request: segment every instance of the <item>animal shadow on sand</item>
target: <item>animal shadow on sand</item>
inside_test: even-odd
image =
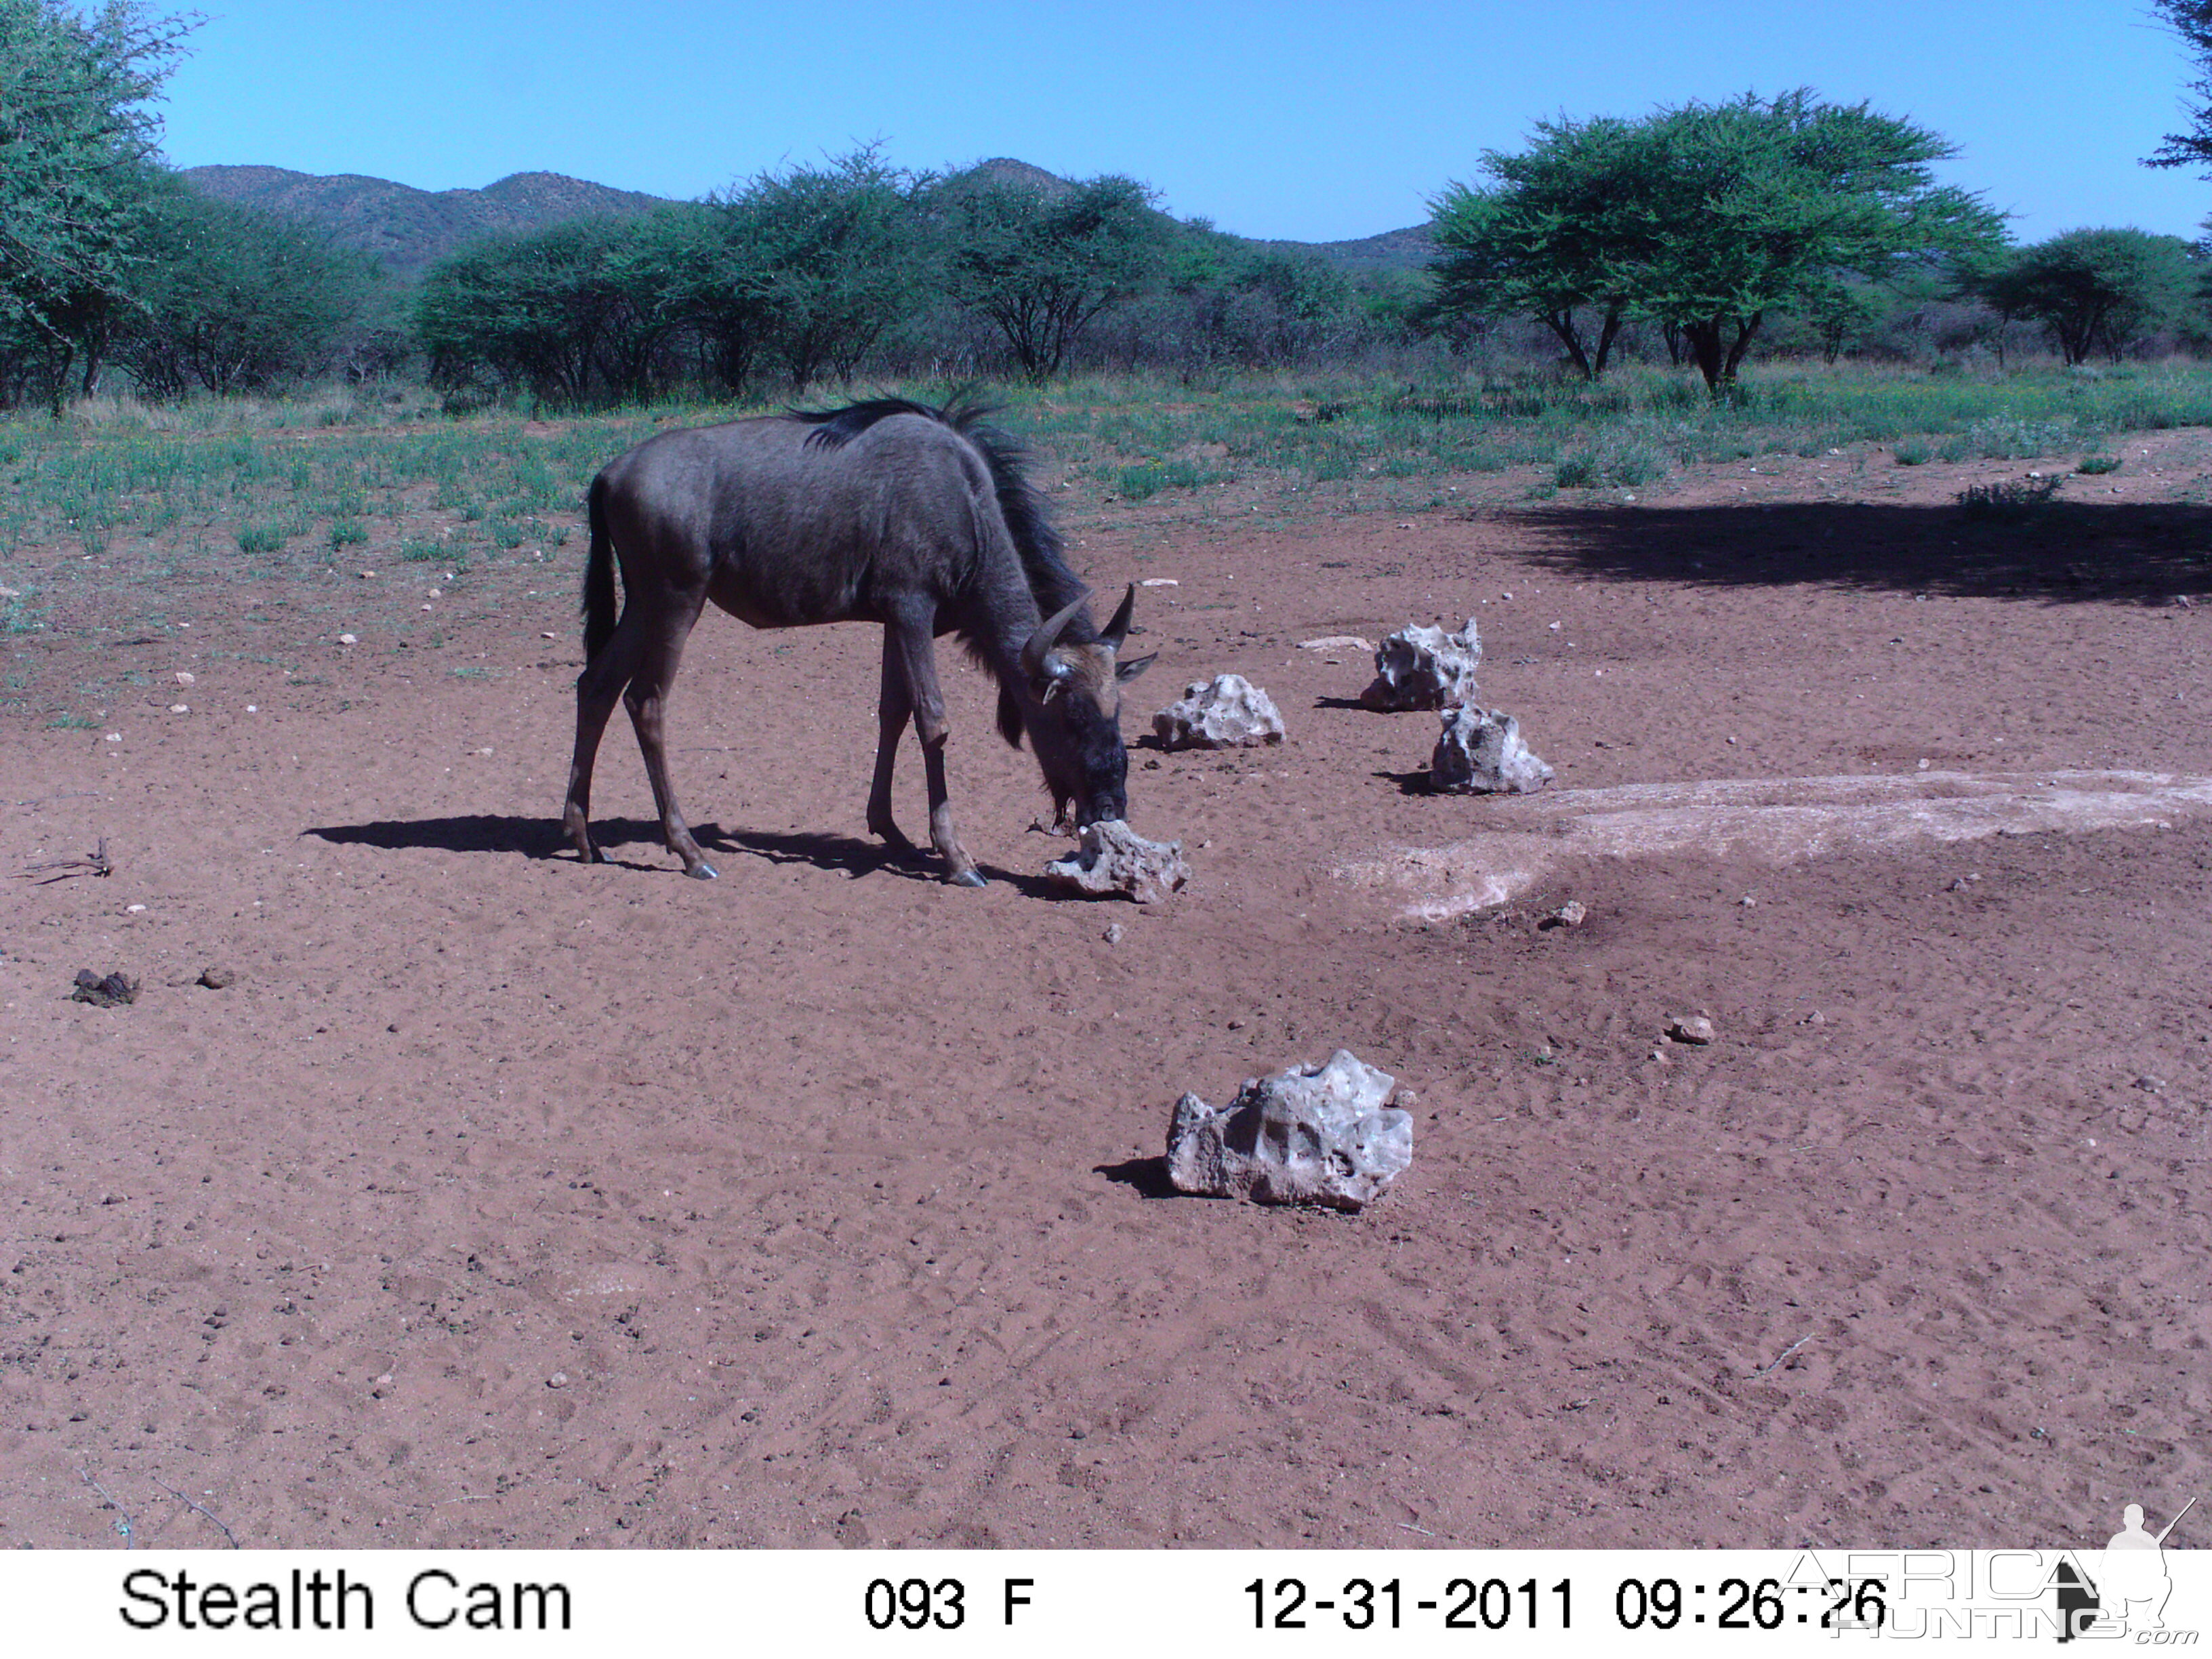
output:
[[[552,859],[567,855],[569,848],[557,820],[507,815],[476,815],[311,827],[301,832],[334,843],[370,846],[388,850],[415,848],[470,854],[518,853],[532,858]],[[943,862],[929,852],[894,850],[873,842],[834,834],[730,830],[709,823],[691,826],[699,843],[725,854],[743,854],[783,865],[802,864],[860,877],[882,872],[926,883],[942,881]],[[681,874],[680,867],[661,861],[662,829],[657,819],[595,819],[594,839],[602,849],[636,847],[651,850],[652,861],[626,856],[606,860],[626,869]],[[985,864],[984,872],[1032,898],[1065,898],[1067,894],[1039,877]]]
[[[2069,496],[2096,487],[2093,480],[2068,478],[2061,493],[1974,509],[1962,504],[1749,503],[1741,505],[1535,509],[1517,515],[1519,523],[1534,535],[1537,559],[1564,574],[1715,586],[1813,585],[2064,604],[2094,602],[2160,605],[2212,590],[2212,507],[2191,503],[2111,502]]]

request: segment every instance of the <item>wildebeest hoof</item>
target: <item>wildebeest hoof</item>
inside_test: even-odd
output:
[[[695,866],[687,868],[684,873],[691,878],[707,880],[717,878],[719,872],[714,866],[702,861]]]
[[[982,888],[988,885],[988,880],[979,872],[969,870],[955,872],[947,878],[949,884],[969,888]]]

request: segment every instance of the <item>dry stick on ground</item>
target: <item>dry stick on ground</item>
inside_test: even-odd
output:
[[[77,1470],[81,1477],[102,1499],[106,1505],[117,1510],[123,1517],[117,1528],[125,1536],[126,1551],[135,1549],[136,1532],[134,1517],[86,1470],[81,1468]]]
[[[1813,1334],[1808,1334],[1789,1346],[1772,1362],[1751,1374],[1755,1377],[1766,1376],[1778,1369],[1793,1355],[1814,1339]]]
[[[44,884],[85,875],[104,878],[112,874],[113,867],[107,853],[107,838],[100,837],[95,853],[70,859],[55,860],[27,866],[18,874],[27,878],[45,872],[53,872],[36,884]]]
[[[192,1510],[207,1518],[221,1530],[232,1549],[236,1550],[241,1547],[232,1531],[222,1520],[210,1510],[179,1491],[156,1478],[155,1483]]]

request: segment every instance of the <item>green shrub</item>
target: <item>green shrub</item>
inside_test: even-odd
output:
[[[365,544],[368,539],[367,528],[356,520],[341,519],[333,521],[330,532],[330,543],[333,550],[341,550],[348,546]]]
[[[1963,514],[1971,520],[1996,523],[2019,523],[2032,517],[2051,502],[2063,479],[2055,475],[2040,478],[2019,479],[1970,487],[1955,497]]]
[[[455,550],[450,543],[436,539],[411,538],[403,543],[400,551],[402,558],[413,562],[431,562],[442,561],[455,556]]]
[[[1658,446],[1641,432],[1618,428],[1601,432],[1594,444],[1560,458],[1556,465],[1555,480],[1560,488],[1637,487],[1664,476],[1668,469],[1667,459]]]
[[[269,554],[281,550],[284,544],[285,536],[283,530],[276,525],[242,525],[235,533],[240,551],[250,555]]]
[[[2104,476],[2118,471],[2124,464],[2119,457],[2106,455],[2093,455],[2083,458],[2077,468],[2078,473],[2087,476]]]
[[[1923,438],[1900,441],[1894,447],[1894,457],[1898,465],[1916,466],[1923,465],[1933,458],[1936,452],[1934,446]]]

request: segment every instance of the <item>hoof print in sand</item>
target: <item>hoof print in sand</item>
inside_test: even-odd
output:
[[[1412,1161],[1413,1125],[1409,1113],[1389,1105],[1395,1079],[1340,1048],[1325,1066],[1288,1069],[1270,1078],[1249,1079],[1228,1107],[1217,1109],[1188,1092],[1176,1103],[1168,1137],[1166,1163],[1170,1181],[1179,1192],[1273,1204],[1310,1204],[1356,1212],[1376,1199]]]
[[[1044,875],[1054,883],[1093,895],[1122,892],[1142,905],[1162,902],[1187,885],[1190,873],[1179,842],[1154,842],[1138,836],[1124,821],[1116,819],[1098,821],[1083,828],[1079,849],[1044,866]]]
[[[1431,788],[1440,793],[1529,793],[1540,789],[1554,779],[1553,769],[1526,748],[1515,718],[1501,712],[1462,706],[1445,709],[1431,767]]]
[[[1212,749],[1280,744],[1285,738],[1284,720],[1267,694],[1233,672],[1189,684],[1182,699],[1153,715],[1153,731],[1166,750]]]
[[[1477,694],[1476,674],[1480,661],[1481,649],[1475,620],[1470,617],[1459,633],[1448,633],[1440,626],[1410,625],[1385,636],[1375,651],[1376,678],[1359,696],[1363,706],[1379,712],[1435,709],[1471,701]]]

